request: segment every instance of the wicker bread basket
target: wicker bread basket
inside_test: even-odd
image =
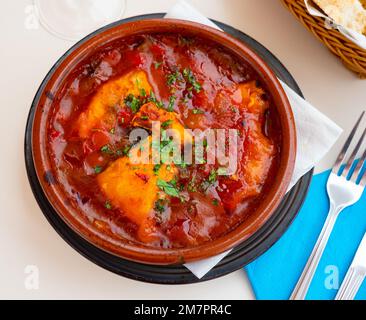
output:
[[[307,10],[303,0],[281,0],[286,7],[304,24],[306,28],[310,31],[322,42],[337,56],[341,59],[345,66],[357,74],[360,78],[366,79],[366,50],[362,49],[343,36],[341,33],[333,29],[327,29],[322,18],[311,16]]]

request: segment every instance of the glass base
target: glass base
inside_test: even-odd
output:
[[[47,31],[60,38],[72,41],[79,40],[88,34],[103,26],[122,18],[125,10],[126,4],[126,0],[34,0],[34,4],[41,24]]]

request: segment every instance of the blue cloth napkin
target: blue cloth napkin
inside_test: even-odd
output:
[[[268,299],[273,300],[288,299],[298,280],[325,221],[329,208],[329,202],[326,190],[326,184],[330,171],[314,176],[306,201],[301,210],[293,223],[277,243],[264,254],[245,268],[257,299]],[[337,277],[340,286],[353,259],[359,245],[366,231],[366,191],[359,202],[343,211],[340,215],[328,243],[315,275],[306,299],[323,300],[334,299],[337,292]],[[366,299],[366,280],[357,295],[355,299]]]

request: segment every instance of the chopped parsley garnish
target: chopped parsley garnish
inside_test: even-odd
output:
[[[200,92],[202,88],[201,84],[197,82],[196,82],[192,84],[194,89],[197,93],[201,93]]]
[[[189,101],[190,100],[186,97],[182,98],[181,98],[180,102],[184,104],[187,104]]]
[[[178,164],[177,164],[180,168],[185,169],[187,168],[188,164],[183,161],[182,163]]]
[[[211,170],[208,178],[208,182],[211,184],[214,184],[217,180],[217,172],[214,168],[213,170]]]
[[[144,115],[139,118],[142,120],[147,120],[150,118],[146,115]]]
[[[106,146],[101,147],[100,151],[107,154],[112,154],[113,152],[110,147],[109,145],[104,145]]]
[[[102,167],[98,165],[94,168],[95,173],[97,174],[101,173],[102,169]]]
[[[173,120],[166,120],[168,121],[164,121],[161,125],[162,128],[165,129],[169,127],[173,122]]]
[[[123,155],[127,156],[130,150],[131,150],[131,146],[125,146],[122,151]]]
[[[192,112],[194,115],[203,114],[204,114],[204,111],[199,109],[193,109]]]
[[[206,150],[208,146],[208,142],[207,139],[204,139],[203,142],[203,146]]]
[[[169,101],[169,102],[168,106],[167,111],[172,112],[174,110],[174,106],[176,99],[176,97],[175,96],[170,96]]]
[[[174,180],[173,180],[169,182],[159,179],[158,178],[157,185],[158,187],[168,195],[174,197],[180,198],[180,196],[179,191],[176,185],[176,181]]]
[[[183,75],[184,77],[196,92],[196,93],[200,93],[200,92],[202,88],[201,84],[196,80],[196,78],[193,73],[191,69],[187,68],[186,67],[183,71]]]
[[[151,91],[150,95],[147,100],[146,102],[152,102],[159,108],[164,108],[164,103],[160,101],[158,101],[154,93]]]
[[[188,182],[188,186],[187,188],[189,192],[196,192],[197,190],[196,183],[195,185],[196,181],[196,176],[193,176],[189,183]]]
[[[211,169],[209,176],[207,180],[204,180],[201,184],[201,188],[206,192],[208,188],[214,185],[217,181],[217,177],[218,175],[216,170],[214,168],[212,171]]]
[[[178,82],[186,82],[184,83],[191,85],[187,88],[188,94],[188,98],[192,98],[192,93],[193,89],[196,93],[200,93],[202,89],[202,85],[198,82],[195,76],[190,68],[187,68],[183,69],[182,74],[179,70],[175,71],[168,75],[167,79],[167,83],[170,87],[174,85]]]
[[[155,203],[154,210],[159,213],[160,213],[160,214],[165,212],[165,200],[161,199],[158,199]]]
[[[192,89],[193,88],[188,88],[187,91],[188,91],[186,95],[187,100],[188,99],[192,99],[193,98]]]
[[[157,100],[155,95],[153,91],[150,92],[149,101],[154,102]]]
[[[194,77],[191,70],[189,68],[185,68],[183,71],[183,74],[185,78],[189,81],[189,80],[193,80]]]
[[[162,62],[159,62],[155,61],[154,64],[155,69],[159,69],[162,64]]]
[[[214,206],[218,206],[219,204],[219,203],[218,199],[214,199],[213,198],[212,203]]]
[[[108,201],[106,201],[104,205],[106,209],[110,210],[111,208],[112,210],[112,206],[110,202]]]
[[[163,148],[167,148],[168,147],[172,149],[176,148],[175,147],[174,142],[172,136],[171,138],[167,138],[165,130],[162,130],[162,140],[160,144],[161,148],[160,149],[161,152]]]
[[[140,89],[140,94],[142,97],[146,97],[147,94],[145,89],[143,88]]]
[[[168,75],[167,79],[167,83],[170,87],[171,86],[177,83],[177,82],[182,80],[182,76],[180,72],[178,71],[176,71]]]
[[[151,91],[149,97],[147,94],[145,89],[141,88],[140,91],[140,95],[139,97],[132,95],[134,94],[129,94],[125,99],[124,101],[127,107],[131,109],[133,113],[137,113],[142,105],[143,105],[149,102],[153,102],[158,108],[163,108],[164,104],[160,101],[158,101],[154,93]]]
[[[101,147],[100,151],[105,154],[109,155],[112,157],[118,157],[123,155],[127,155],[131,147],[129,146],[127,146],[122,149],[117,149],[117,147],[116,146],[112,147],[112,146],[108,144]]]
[[[137,113],[139,110],[141,106],[141,102],[140,99],[139,99],[132,94],[129,94],[125,99],[124,101],[127,107],[129,107],[132,111],[133,113]]]
[[[161,167],[161,164],[156,164],[153,169],[154,174],[157,175],[158,175],[158,173]]]

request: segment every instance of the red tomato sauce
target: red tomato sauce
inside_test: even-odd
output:
[[[63,87],[55,96],[53,108],[48,120],[48,150],[57,182],[62,184],[68,201],[101,230],[105,233],[151,246],[165,248],[179,248],[196,246],[220,237],[244,221],[258,206],[275,179],[281,151],[281,128],[271,96],[262,85],[254,70],[231,53],[213,43],[197,38],[185,38],[174,35],[158,34],[135,37],[110,44],[83,61],[68,77]],[[115,162],[128,156],[131,146],[129,135],[139,109],[148,102],[177,116],[180,126],[191,129],[238,129],[238,169],[235,175],[223,176],[218,174],[219,164],[199,164],[174,166],[173,174],[167,173],[170,179],[163,181],[145,170],[136,171],[130,183],[119,181],[121,186],[118,192],[113,189],[114,181],[110,186],[112,194],[103,189],[103,182],[109,181],[108,171]],[[130,73],[141,71],[146,75],[151,93],[141,89],[138,94],[118,97],[119,101],[110,106],[104,95],[99,101],[104,114],[101,119],[96,116],[97,112],[92,116],[87,112],[96,96],[103,86]],[[146,216],[134,217],[134,210],[143,214],[148,209],[139,207],[131,200],[122,199],[124,191],[132,196],[143,194],[147,201],[153,199],[153,205]],[[131,190],[132,186],[141,184],[147,187]],[[145,190],[158,190],[156,194],[147,194]],[[148,116],[141,116],[141,120],[148,121]],[[86,128],[81,135],[81,125]],[[163,170],[155,166],[154,171]],[[159,186],[149,186],[153,182]]]

